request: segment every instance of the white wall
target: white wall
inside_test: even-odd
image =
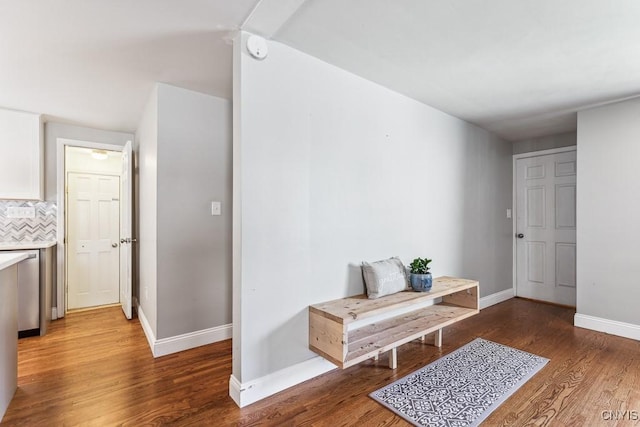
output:
[[[576,325],[602,330],[604,323],[597,320],[614,321],[626,323],[618,333],[640,339],[640,260],[638,247],[640,240],[640,98],[629,101],[584,111],[578,113],[577,192],[577,306]],[[590,319],[583,316],[590,316],[598,319]],[[605,330],[612,333],[617,331]]]
[[[433,275],[452,275],[479,279],[483,297],[512,287],[512,225],[505,213],[511,206],[511,144],[479,128],[278,43],[269,41],[269,55],[263,62],[252,59],[245,50],[247,34],[242,34],[243,40],[234,47],[234,348],[232,388],[238,384],[249,384],[295,366],[316,356],[308,350],[308,305],[363,292],[360,263],[398,255],[406,263],[418,255],[433,258]]]
[[[135,141],[135,150],[138,154],[138,170],[136,178],[138,188],[136,226],[138,233],[138,250],[137,259],[139,279],[139,303],[145,317],[154,335],[157,336],[157,299],[156,295],[157,281],[157,190],[158,134],[158,88],[155,86],[147,102],[137,129]]]

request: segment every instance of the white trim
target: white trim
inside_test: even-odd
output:
[[[156,340],[153,353],[155,358],[170,354],[229,339],[232,337],[232,324],[224,325],[210,328],[161,339]]]
[[[480,298],[480,309],[484,309],[491,306],[508,300],[514,297],[514,290],[515,289],[511,288]]]
[[[513,295],[518,297],[517,286],[517,254],[515,240],[515,236],[517,232],[517,177],[516,164],[517,160],[526,158],[543,156],[566,152],[577,151],[577,146],[575,145],[563,147],[517,154],[513,154],[512,165],[512,269]]]
[[[296,12],[306,0],[296,0],[285,2],[278,2],[278,7],[274,8],[271,3],[260,0],[251,11],[239,28],[244,31],[248,31],[266,38],[271,39],[289,20]]]
[[[66,250],[64,241],[65,235],[65,165],[65,147],[70,146],[123,152],[124,146],[63,138],[57,138],[56,178],[57,190],[57,271],[56,296],[57,318],[61,318],[65,316],[66,308],[66,269],[65,254]]]
[[[156,338],[141,306],[137,306],[138,317],[152,353],[155,358],[182,351],[232,338],[232,325],[230,324],[220,326],[161,339]]]
[[[640,325],[638,325],[612,320],[576,313],[574,316],[574,326],[606,333],[636,340],[640,340]]]
[[[150,349],[155,358],[154,349],[154,344],[156,340],[155,336],[151,327],[143,311],[141,306],[137,306],[138,317],[144,333],[147,339]]]
[[[532,157],[536,157],[560,153],[564,152],[577,151],[577,145],[567,146],[563,147],[530,152],[515,154],[513,156],[514,160],[519,159]]]
[[[229,382],[229,394],[232,399],[237,405],[237,406],[242,407],[241,400],[242,384],[237,380],[233,374],[231,374]],[[245,407],[246,405],[249,403],[245,403]]]
[[[57,308],[55,307],[54,306],[51,310],[51,319],[53,320],[57,320]]]
[[[250,404],[293,386],[330,371],[337,367],[320,356],[313,358],[270,374],[264,376],[254,380],[243,383],[239,381],[232,374],[229,383],[229,394],[238,406],[242,408]]]

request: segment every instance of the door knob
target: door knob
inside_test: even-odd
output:
[[[524,234],[520,233],[519,233],[515,235],[517,236],[516,237],[520,239],[524,238]]]
[[[118,247],[118,244],[116,243],[112,243],[112,247],[114,248]]]

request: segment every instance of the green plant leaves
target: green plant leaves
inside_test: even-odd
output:
[[[412,274],[425,274],[429,273],[429,268],[430,270],[429,264],[433,261],[427,258],[415,258],[410,264],[409,266]]]

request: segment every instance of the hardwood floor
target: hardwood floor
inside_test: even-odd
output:
[[[47,336],[22,339],[19,343],[19,387],[1,425],[42,426],[178,425],[369,426],[405,426],[406,422],[368,397],[369,393],[417,369],[463,345],[478,336],[549,358],[547,366],[523,386],[488,418],[483,425],[598,426],[640,426],[640,344],[640,342],[572,327],[573,310],[514,298],[484,310],[478,315],[445,329],[442,349],[412,341],[398,349],[398,370],[388,370],[384,356],[376,363],[368,361],[345,370],[335,370],[242,409],[238,408],[228,395],[228,383],[231,370],[231,342],[226,341],[156,359],[152,357],[138,320],[126,321],[117,307],[70,314],[64,319],[53,322]]]

